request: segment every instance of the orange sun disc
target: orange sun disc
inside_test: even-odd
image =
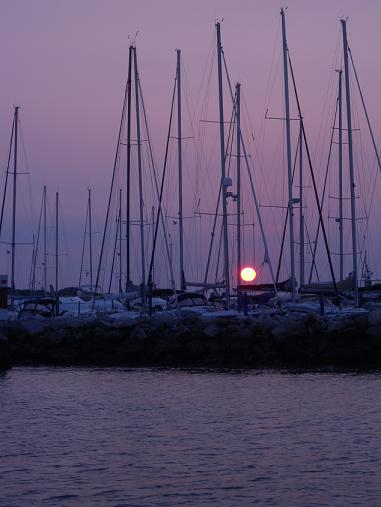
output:
[[[246,267],[242,269],[240,275],[242,280],[246,282],[250,282],[254,281],[257,275],[256,271],[251,267]]]

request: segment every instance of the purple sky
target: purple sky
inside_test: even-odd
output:
[[[268,89],[280,52],[280,1],[264,0],[231,1],[223,0],[194,1],[164,0],[159,1],[97,0],[2,0],[0,22],[0,59],[2,71],[0,102],[0,159],[5,166],[14,104],[21,106],[21,119],[27,155],[36,222],[42,185],[47,184],[52,208],[55,190],[60,190],[66,239],[62,238],[62,249],[71,255],[62,257],[62,284],[77,284],[87,188],[91,186],[94,197],[94,227],[101,232],[110,181],[127,67],[129,38],[138,31],[137,44],[141,78],[160,174],[175,68],[175,48],[181,48],[192,97],[196,101],[214,33],[214,20],[224,18],[222,25],[223,44],[233,82],[241,81],[252,126],[258,140],[264,136],[263,117],[266,108],[275,115],[282,114],[281,71],[276,72],[277,79],[269,95]],[[381,74],[379,43],[381,4],[378,0],[321,0],[317,2],[289,0],[287,14],[288,42],[297,78],[304,115],[313,153],[321,153],[316,146],[322,115],[331,115],[332,111],[325,109],[325,99],[334,70],[332,66],[340,32],[340,18],[347,15],[349,38],[377,140],[380,132],[380,104],[379,85]],[[266,138],[260,156],[271,192],[272,179],[277,179],[272,146],[276,134],[279,145],[282,125],[266,125]],[[19,207],[19,241],[31,241],[27,198],[28,177],[20,176],[20,195],[26,202]],[[364,146],[374,175],[374,157],[369,147],[364,126]],[[187,186],[186,213],[193,213],[190,182]],[[27,284],[27,268],[19,274],[18,285]],[[272,247],[276,250],[278,229],[271,229]],[[30,255],[25,247],[19,247],[18,261]],[[218,183],[218,156],[211,167]],[[2,270],[6,270],[10,260],[3,252]],[[325,154],[329,133],[321,133]],[[214,96],[216,91],[216,77],[213,73],[211,89]],[[217,119],[217,111],[211,108],[207,117]],[[268,204],[269,196],[261,193],[260,200]],[[258,176],[259,192],[266,185]],[[377,252],[380,246],[376,239],[371,248]],[[204,239],[209,238],[210,230],[205,227]],[[203,272],[194,267],[194,277]],[[192,168],[191,151],[187,163]],[[269,226],[273,220],[270,215],[266,220]],[[316,164],[323,164],[323,154]],[[283,160],[275,165],[283,167]],[[147,200],[147,214],[151,204]],[[226,106],[227,117],[231,109]]]

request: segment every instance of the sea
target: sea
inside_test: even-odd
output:
[[[0,374],[0,507],[60,506],[122,507],[179,506],[381,506],[381,372],[326,372],[177,369],[87,368],[77,367],[15,367]]]

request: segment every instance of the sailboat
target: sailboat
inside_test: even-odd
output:
[[[7,163],[6,175],[1,209],[0,226],[0,235],[3,235],[5,219],[5,207],[8,190],[10,175],[12,176],[12,194],[11,201],[12,205],[11,218],[11,242],[1,241],[10,246],[10,250],[6,250],[11,257],[11,271],[10,275],[9,300],[11,312],[9,314],[9,318],[13,318],[20,296],[19,292],[28,293],[27,289],[16,291],[16,251],[19,245],[28,245],[31,243],[20,243],[17,239],[18,181],[18,176],[25,173],[19,171],[19,125],[20,121],[19,116],[19,106],[15,106],[14,110],[9,151]],[[13,171],[10,170],[12,158],[13,155]],[[32,263],[33,261],[33,252],[32,254]]]
[[[154,197],[158,199],[160,192],[156,172],[147,118],[147,114],[142,92],[138,66],[137,49],[134,43],[129,46],[128,73],[125,89],[118,137],[108,201],[100,253],[95,283],[96,286],[105,285],[104,280],[101,284],[101,276],[109,276],[108,289],[108,295],[103,297],[121,301],[128,310],[136,299],[140,298],[142,308],[146,307],[147,293],[147,252],[145,228],[147,224],[145,217],[145,199],[144,176],[150,170],[152,175]],[[175,286],[169,245],[164,214],[159,213],[159,223],[162,228],[165,250],[170,272],[172,291]],[[136,146],[136,178],[137,192],[133,189],[134,177],[131,151],[133,146]],[[142,134],[144,128],[148,150],[148,162],[145,162],[142,149],[143,141]],[[139,281],[134,284],[133,279],[137,276],[133,273],[132,262],[136,261]],[[132,225],[138,225],[139,239],[136,243],[132,229]],[[138,220],[132,220],[133,204],[138,208]],[[111,260],[107,257],[109,244],[113,245]],[[135,120],[136,134],[136,139],[132,138],[133,119]],[[132,253],[137,245],[138,253],[134,259]],[[111,217],[117,207],[115,221]],[[125,207],[122,202],[122,194],[125,199]],[[122,191],[122,182],[126,183]],[[121,231],[125,223],[125,232]],[[115,233],[111,233],[114,227]],[[115,285],[117,290],[113,292]]]
[[[339,226],[339,280],[334,288],[332,283],[311,283],[312,266],[310,276],[310,282],[301,288],[302,292],[309,293],[333,294],[334,291],[352,299],[354,306],[358,307],[369,295],[371,282],[365,254],[364,269],[366,265],[366,275],[364,279],[366,287],[361,288],[358,273],[358,250],[359,250],[357,229],[358,219],[356,207],[356,178],[353,142],[353,129],[352,113],[351,84],[350,63],[355,78],[372,143],[379,169],[381,169],[381,165],[379,156],[360,84],[348,42],[347,31],[347,20],[341,19],[341,24],[343,47],[343,53],[344,71],[338,68],[338,94],[334,122],[335,126],[336,116],[338,112],[338,128],[339,138],[338,142],[339,152],[339,194],[338,199],[339,207],[336,221]],[[344,72],[347,130],[348,159],[349,175],[350,204],[351,244],[352,270],[344,279],[344,239],[343,232],[344,228],[343,197],[343,108],[342,76]],[[319,229],[318,227],[313,258],[314,266]],[[379,293],[379,288],[375,287],[373,298]],[[334,129],[333,128],[331,137],[330,154],[332,145]],[[324,199],[324,188],[322,203]]]

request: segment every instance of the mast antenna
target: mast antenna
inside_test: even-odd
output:
[[[135,34],[132,38],[129,34],[128,37],[128,39],[130,43],[130,45],[135,46],[137,37],[139,33],[139,29],[138,32],[137,30]]]

